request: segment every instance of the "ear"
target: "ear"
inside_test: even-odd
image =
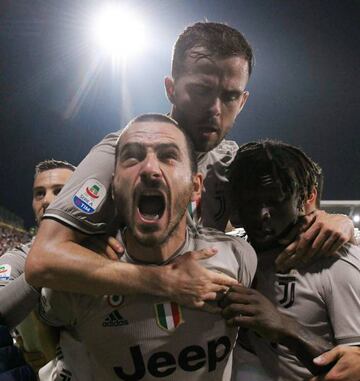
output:
[[[174,80],[172,77],[168,76],[166,76],[164,82],[165,86],[166,94],[169,100],[173,105],[174,103],[175,89]]]
[[[193,175],[193,191],[191,199],[191,201],[196,201],[200,199],[201,197],[202,190],[203,186],[203,175],[200,173],[196,173],[198,174]]]
[[[316,188],[313,188],[313,189],[309,195],[309,196],[305,202],[304,209],[305,207],[305,214],[311,213],[312,212],[317,209],[316,204],[317,197],[318,193]]]
[[[241,100],[240,101],[238,110],[237,115],[240,113],[245,105],[246,102],[250,94],[249,91],[244,91],[241,96]]]

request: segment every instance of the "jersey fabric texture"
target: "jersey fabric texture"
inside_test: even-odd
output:
[[[80,164],[60,193],[44,214],[44,218],[54,218],[87,234],[98,234],[106,232],[114,218],[115,207],[112,200],[110,188],[115,161],[115,147],[121,131],[107,135],[99,144],[97,144]],[[190,213],[195,219],[197,223],[224,231],[230,214],[230,205],[228,197],[226,171],[236,154],[238,146],[235,142],[224,140],[211,151],[207,153],[200,154],[198,158],[199,170],[205,177],[203,194],[200,200],[190,206]]]
[[[26,282],[24,274],[25,262],[27,255],[31,248],[32,242],[28,243],[29,244],[20,245],[16,248],[8,251],[2,256],[0,258],[0,315],[8,327],[12,328],[24,320],[29,313],[36,307],[40,297],[40,293],[34,288]],[[25,321],[24,326],[27,324]]]
[[[268,256],[264,253],[258,257],[258,270],[256,276],[256,288],[273,302],[281,312],[296,319],[300,323],[318,336],[323,338],[331,345],[345,344],[350,345],[360,345],[360,248],[351,244],[341,250],[338,257],[322,259],[316,261],[299,270],[292,269],[288,274],[276,273],[273,254]],[[283,381],[302,380],[310,378],[311,374],[286,347],[270,343],[254,334],[250,334],[250,340],[266,371],[276,380]]]
[[[79,340],[85,344],[89,352],[89,357],[93,380],[127,380],[156,380],[160,379],[173,380],[231,380],[232,352],[237,334],[236,328],[226,326],[224,319],[219,315],[197,310],[188,309],[163,298],[146,295],[120,296],[113,295],[97,297],[66,293],[43,289],[41,314],[46,322],[59,327],[64,327],[74,340]],[[218,255],[200,262],[205,267],[227,274],[239,280],[244,286],[250,286],[256,267],[256,255],[253,249],[244,241],[234,237],[229,237],[215,230],[201,227],[197,229],[188,227],[186,240],[182,248],[171,257],[170,261],[189,251],[212,247],[218,248]],[[71,356],[66,359],[66,340],[62,342],[63,356],[63,367],[53,364],[54,368],[65,370],[72,376],[71,381],[78,380],[73,374],[73,368],[79,367],[79,363],[73,363]],[[121,260],[131,263],[137,263],[126,252]],[[62,380],[54,376],[51,380]]]

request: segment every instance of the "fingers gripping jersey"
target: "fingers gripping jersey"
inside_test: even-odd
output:
[[[161,379],[174,381],[185,380],[193,381],[204,380],[230,380],[232,351],[237,335],[237,329],[227,327],[221,316],[202,311],[185,308],[165,299],[146,295],[134,296],[115,296],[93,297],[52,291],[45,288],[42,300],[42,314],[47,322],[67,327],[67,331],[82,341],[88,348],[93,380],[123,380],[127,381],[144,380],[157,380]],[[205,267],[228,274],[249,287],[256,268],[256,256],[252,248],[245,242],[233,237],[228,237],[212,229],[200,229],[196,231],[188,228],[186,243],[174,257],[182,255],[188,251],[214,246],[218,248],[218,255],[201,262]],[[126,253],[122,260],[135,263]],[[67,360],[64,356],[65,365]]]
[[[55,200],[46,210],[44,218],[53,218],[88,234],[98,234],[106,232],[107,227],[114,218],[115,208],[112,199],[110,189],[115,162],[115,148],[120,132],[107,135],[99,144],[95,146],[81,163]],[[200,200],[190,206],[190,213],[199,222],[205,226],[216,228],[223,231],[229,218],[230,207],[227,186],[226,170],[234,158],[238,147],[235,142],[223,140],[218,146],[208,153],[202,154],[198,157],[199,170],[205,177],[203,194]]]

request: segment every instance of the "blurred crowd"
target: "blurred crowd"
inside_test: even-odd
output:
[[[0,225],[0,255],[22,243],[27,243],[31,238],[31,234],[23,230],[18,229],[9,225],[5,225]]]

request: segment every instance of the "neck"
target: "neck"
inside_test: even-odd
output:
[[[124,237],[126,244],[126,249],[130,256],[136,260],[151,264],[161,264],[165,262],[175,254],[181,247],[184,244],[186,236],[186,218],[183,218],[178,225],[166,240],[158,245],[148,246],[141,244],[134,236],[130,230],[125,231]]]

